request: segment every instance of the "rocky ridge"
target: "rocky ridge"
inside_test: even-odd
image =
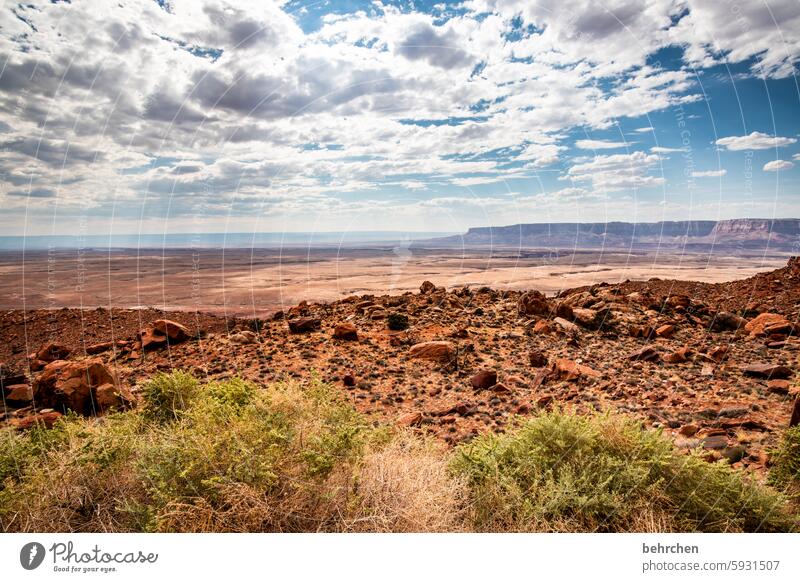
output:
[[[316,376],[339,387],[360,411],[375,419],[415,427],[454,444],[487,430],[502,432],[514,416],[557,405],[582,411],[615,410],[632,414],[650,426],[663,428],[682,449],[703,448],[708,459],[723,459],[759,472],[768,464],[768,449],[775,443],[780,430],[800,418],[797,395],[800,318],[800,259],[792,258],[785,268],[726,285],[657,280],[597,285],[569,290],[549,298],[537,292],[499,291],[488,288],[441,288],[426,280],[418,292],[394,296],[355,295],[332,303],[301,303],[266,320],[217,317],[207,314],[120,310],[9,311],[0,314],[0,385],[4,402],[0,419],[21,430],[40,422],[49,425],[68,410],[89,416],[136,405],[140,385],[159,371],[179,368],[209,379],[239,376],[261,383]]]

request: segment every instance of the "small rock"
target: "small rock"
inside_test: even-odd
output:
[[[548,364],[548,360],[544,353],[538,350],[533,350],[528,353],[529,362],[532,367],[539,368],[544,367]]]
[[[445,363],[451,362],[456,356],[456,349],[453,343],[446,341],[432,341],[415,344],[409,349],[409,357],[417,359],[423,359]]]
[[[742,372],[747,376],[769,379],[786,379],[792,375],[792,371],[787,367],[782,365],[765,363],[757,363],[742,368]]]
[[[333,335],[334,339],[349,341],[358,341],[358,335],[357,328],[352,324],[348,323],[344,323],[336,326]]]
[[[668,338],[672,337],[675,330],[675,326],[670,324],[666,324],[661,326],[656,329],[656,333],[659,337]]]
[[[297,333],[295,334],[310,332],[318,329],[321,325],[320,319],[312,317],[303,317],[299,318],[288,320],[288,325],[291,333]]]
[[[485,390],[490,388],[497,383],[497,372],[490,370],[485,370],[477,373],[471,379],[471,384],[475,390]]]

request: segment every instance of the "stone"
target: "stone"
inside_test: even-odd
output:
[[[33,402],[34,395],[32,386],[25,384],[15,384],[5,386],[4,389],[5,394],[4,399],[9,406],[16,407],[21,407],[29,405]]]
[[[420,425],[423,419],[423,416],[421,412],[411,412],[401,415],[397,420],[397,424],[401,426],[408,427]]]
[[[349,387],[354,387],[355,385],[355,380],[354,376],[350,374],[347,374],[343,376],[343,382],[344,386]]]
[[[230,335],[229,340],[233,343],[243,345],[247,345],[256,343],[258,336],[253,331],[245,330]]]
[[[711,323],[711,331],[736,331],[746,325],[747,321],[743,318],[733,313],[724,311],[722,312],[718,312],[714,317]]]
[[[528,355],[530,365],[536,368],[540,368],[544,367],[548,364],[548,360],[545,354],[538,350],[531,350]]]
[[[546,298],[541,292],[533,290],[525,293],[519,298],[517,306],[519,314],[525,316],[542,316],[547,315],[549,311]]]
[[[426,280],[421,284],[420,289],[420,293],[426,295],[434,293],[436,290],[436,286],[431,282]]]
[[[604,314],[594,309],[584,308],[576,308],[573,309],[573,320],[579,325],[588,329],[598,329],[603,322]]]
[[[115,374],[105,366],[100,359],[90,359],[78,362],[71,362],[60,360],[48,364],[32,385],[33,392],[40,406],[64,410],[71,410],[83,415],[94,415],[109,407],[111,401],[107,387],[103,389],[105,409],[97,402],[97,388],[109,384],[115,387],[117,397],[114,403],[122,407],[131,405],[136,401],[129,390],[118,382]]]
[[[545,320],[540,320],[535,323],[531,333],[538,334],[550,334],[556,331],[555,325],[549,321]],[[566,322],[567,324],[574,325],[569,322]],[[577,326],[574,327],[577,329]]]
[[[665,363],[675,364],[676,363],[684,363],[688,361],[692,353],[691,349],[685,346],[671,353],[665,354],[662,358]]]
[[[722,362],[727,356],[729,351],[727,346],[715,346],[708,351],[708,356],[712,359],[717,362]]]
[[[702,439],[702,444],[703,448],[711,450],[725,450],[728,446],[728,440],[726,435],[722,434],[713,434],[715,435],[710,435]]]
[[[166,336],[171,344],[185,341],[191,337],[189,330],[185,326],[173,321],[165,319],[160,319],[152,322],[151,326],[154,331],[162,335]]]
[[[747,454],[747,450],[744,446],[740,445],[729,447],[722,452],[722,456],[731,464],[741,461]]]
[[[96,355],[105,352],[114,347],[115,343],[111,341],[93,344],[86,347],[86,353],[89,355]]]
[[[321,324],[320,319],[312,317],[303,317],[299,318],[288,320],[288,325],[291,333],[295,333],[295,334],[311,332],[320,328]]]
[[[800,397],[795,398],[789,423],[789,428],[800,424]]]
[[[784,379],[788,378],[792,375],[792,371],[787,367],[782,365],[765,363],[758,363],[742,367],[743,375],[767,379]]]
[[[564,358],[555,360],[554,369],[555,374],[562,380],[573,381],[582,377],[591,378],[597,378],[601,376],[601,373],[587,366],[578,363],[572,360]]]
[[[490,388],[497,383],[497,372],[490,370],[483,370],[474,375],[471,379],[471,384],[474,389],[479,390],[485,390]]]
[[[430,341],[416,344],[411,347],[409,351],[409,357],[416,359],[422,359],[440,362],[441,363],[448,363],[455,359],[457,351],[454,344],[447,341]]]
[[[56,411],[48,411],[16,419],[12,419],[11,424],[14,428],[21,430],[29,429],[39,425],[45,426],[47,428],[52,428],[54,425],[63,415]]]
[[[563,331],[572,334],[576,334],[580,332],[580,328],[576,324],[566,320],[560,317],[553,318],[553,323],[559,327]]]
[[[692,437],[698,432],[699,428],[697,425],[692,424],[688,424],[681,427],[678,431],[680,435],[687,437]]]
[[[768,380],[767,387],[768,392],[775,394],[784,395],[788,395],[791,387],[791,383],[787,380],[783,379],[776,379],[772,380]]]
[[[629,360],[638,361],[644,361],[655,362],[659,360],[661,356],[657,350],[653,346],[647,345],[629,355],[628,358]]]
[[[754,336],[765,335],[765,328],[777,323],[782,324],[788,323],[786,317],[782,315],[774,313],[762,313],[744,325],[745,326],[745,330]]]
[[[333,335],[334,339],[348,341],[358,341],[358,334],[357,329],[354,324],[346,323],[342,323],[335,327]]]
[[[660,326],[655,330],[657,336],[665,338],[671,338],[675,331],[675,326],[670,324],[666,324],[661,326]]]
[[[736,418],[744,416],[749,413],[749,409],[745,407],[726,407],[719,410],[718,416],[724,418]]]
[[[71,350],[62,344],[54,342],[51,342],[42,347],[35,355],[34,359],[48,363],[57,360],[62,360],[70,356]]]
[[[563,301],[559,301],[553,308],[551,313],[556,317],[560,317],[568,320],[572,320],[574,316],[574,312],[573,307]]]

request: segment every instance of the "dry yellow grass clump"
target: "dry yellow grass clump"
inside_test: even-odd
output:
[[[202,384],[188,374],[178,372],[154,378],[141,387],[143,403],[138,409],[97,418],[67,416],[52,429],[36,428],[23,434],[5,428],[0,435],[0,525],[4,531],[115,532],[123,531],[352,532],[565,531],[791,531],[798,523],[785,496],[722,464],[710,464],[695,455],[680,455],[660,433],[645,430],[631,419],[612,415],[580,416],[557,411],[522,420],[504,435],[484,435],[453,450],[413,432],[369,423],[334,389],[318,381],[258,386],[238,380]]]

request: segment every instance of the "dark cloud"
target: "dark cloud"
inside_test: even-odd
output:
[[[92,150],[63,140],[56,140],[20,137],[0,143],[0,148],[9,151],[32,157],[53,166],[66,166],[81,162],[91,162],[103,160],[105,156],[101,152]]]
[[[56,197],[56,192],[52,190],[45,188],[35,188],[30,190],[15,190],[7,192],[8,196],[20,197],[39,198],[52,198]]]
[[[451,69],[472,66],[476,59],[460,47],[458,38],[453,31],[439,32],[432,26],[423,23],[410,33],[397,48],[397,52],[409,60],[425,60],[431,65],[446,69]]]

